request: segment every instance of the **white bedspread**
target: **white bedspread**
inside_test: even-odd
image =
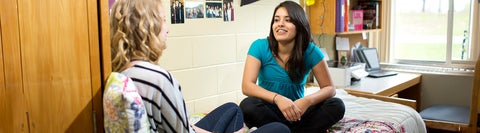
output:
[[[411,133],[426,133],[426,129],[425,124],[420,116],[417,111],[407,106],[395,103],[360,97],[358,97],[348,94],[345,90],[341,89],[336,89],[336,97],[341,98],[345,104],[346,110],[344,120],[353,120],[372,121],[376,121],[390,123],[397,125],[402,127],[402,132]],[[317,88],[307,88],[305,93],[307,95],[312,93],[318,90],[318,86]]]

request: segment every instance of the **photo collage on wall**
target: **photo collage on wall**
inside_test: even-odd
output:
[[[223,19],[224,22],[234,21],[234,0],[208,0],[204,1],[174,0],[170,0],[170,6],[171,24],[181,24],[185,23],[185,19]]]

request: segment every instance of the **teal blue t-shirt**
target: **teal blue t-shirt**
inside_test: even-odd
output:
[[[325,57],[318,47],[313,44],[313,42],[310,42],[305,52],[304,56],[306,69],[306,73],[303,79],[300,83],[295,83],[290,79],[286,70],[281,67],[277,62],[274,57],[271,50],[269,48],[267,38],[257,40],[252,43],[249,49],[248,54],[258,59],[261,63],[261,65],[258,76],[258,85],[270,91],[275,92],[291,99],[291,100],[295,100],[304,97],[304,86],[306,82],[308,76],[311,71],[312,67],[319,63]]]

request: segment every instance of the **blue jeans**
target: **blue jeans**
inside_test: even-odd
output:
[[[195,124],[196,126],[211,132],[222,133],[232,133],[239,130],[244,127],[244,123],[243,114],[240,108],[234,103],[226,103],[216,108],[216,109],[209,113],[203,118]],[[264,126],[260,127],[253,132],[267,132],[286,133],[290,133],[289,128],[283,124],[278,122],[269,123]]]

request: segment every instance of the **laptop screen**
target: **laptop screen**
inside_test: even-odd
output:
[[[369,67],[368,66],[367,71],[376,70],[380,70],[380,64],[378,58],[377,49],[375,48],[364,48],[366,49],[362,49],[362,51],[366,60],[366,62]]]

